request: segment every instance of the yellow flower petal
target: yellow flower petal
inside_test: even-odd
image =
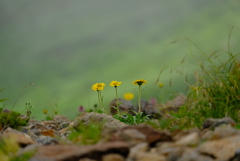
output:
[[[120,86],[120,85],[122,82],[115,81],[111,81],[110,86],[115,87]]]
[[[134,86],[135,85],[137,85],[141,86],[141,85],[146,83],[149,82],[143,79],[139,79],[135,81],[133,81]]]
[[[123,95],[124,99],[128,100],[132,100],[134,98],[134,94],[130,93],[126,93]]]
[[[92,89],[92,90],[97,91],[104,90],[104,88],[105,84],[103,83],[95,83],[97,84],[93,84]]]

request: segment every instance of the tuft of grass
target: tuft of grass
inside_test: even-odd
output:
[[[19,117],[22,115],[18,112],[14,111],[10,111],[4,112],[2,107],[1,109],[0,107],[0,126],[2,129],[3,130],[8,127],[15,128],[13,129],[18,129],[19,126],[23,126],[27,125],[27,124],[29,120],[29,118],[28,117],[24,118],[26,117]]]
[[[86,125],[82,124],[78,124],[80,125],[74,130],[73,128],[72,130],[68,137],[68,139],[77,144],[84,145],[95,144],[99,141],[100,141],[102,137],[101,135],[102,129],[102,125],[94,123],[93,123]]]
[[[240,53],[232,53],[230,46],[230,40],[234,27],[229,28],[228,41],[228,46],[227,50],[217,50],[207,53],[191,40],[187,38],[182,38],[190,43],[190,50],[191,58],[193,58],[192,62],[198,62],[198,68],[189,67],[193,72],[195,76],[195,81],[192,85],[188,80],[186,76],[186,82],[189,86],[188,91],[188,96],[187,101],[179,112],[170,114],[173,118],[166,120],[161,121],[162,125],[166,127],[174,124],[174,121],[178,120],[178,124],[179,128],[183,127],[188,128],[198,126],[200,129],[203,122],[206,118],[216,118],[229,117],[233,118],[236,122],[240,121],[239,117],[240,115],[240,64],[239,57]],[[200,55],[195,56],[191,47],[192,44],[195,47]],[[180,63],[181,67],[185,66],[183,62],[187,60],[186,56]],[[160,71],[159,78],[162,72]],[[181,71],[180,74],[184,74]]]
[[[18,154],[18,153],[20,149],[19,145],[17,143],[15,138],[8,139],[4,138],[0,138],[0,160],[3,161],[27,161],[34,155],[35,151],[30,151],[20,154]]]

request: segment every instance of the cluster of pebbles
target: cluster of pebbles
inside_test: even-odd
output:
[[[172,132],[156,129],[146,124],[132,125],[127,125],[115,119],[110,115],[91,112],[92,113],[86,113],[80,116],[73,121],[68,120],[65,116],[55,116],[53,120],[49,121],[38,121],[30,120],[27,126],[22,127],[18,130],[13,129],[10,127],[1,130],[0,138],[9,139],[13,139],[20,146],[19,157],[24,153],[30,151],[34,151],[33,155],[30,159],[30,161],[236,161],[240,160],[240,130],[235,128],[236,124],[231,118],[213,119],[210,118],[205,121],[201,129],[179,130]],[[68,135],[71,133],[73,129],[79,126],[85,126],[94,122],[103,125],[103,131],[102,140],[93,145],[79,145],[68,140]]]

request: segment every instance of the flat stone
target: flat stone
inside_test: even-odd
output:
[[[216,160],[210,157],[211,156],[202,155],[198,153],[195,151],[194,152],[185,154],[180,158],[176,161],[214,161]]]
[[[173,141],[171,134],[167,131],[163,131],[157,130],[151,127],[152,126],[142,125],[138,125],[134,126],[128,126],[121,129],[119,130],[123,131],[129,129],[134,129],[140,132],[146,136],[146,142],[149,144],[154,144],[158,142],[169,141]]]
[[[212,156],[218,160],[228,160],[233,157],[234,157],[235,153],[239,148],[240,150],[240,137],[238,134],[237,136],[233,136],[221,139],[210,141],[204,143],[200,145],[197,149],[198,152],[204,154],[211,156]]]
[[[102,161],[125,161],[125,158],[122,156],[118,154],[107,154],[102,157]]]
[[[30,136],[26,134],[16,130],[9,127],[3,132],[2,136],[7,138],[10,139],[15,139],[18,144],[22,147],[24,147],[30,144],[36,143]]]
[[[149,152],[143,152],[139,153],[135,156],[134,161],[166,161],[166,157],[162,155],[152,152],[153,153]]]
[[[175,144],[180,145],[191,146],[195,146],[199,144],[201,140],[199,134],[200,133],[194,132],[193,132],[189,134],[184,137],[180,138],[182,139],[177,140]]]
[[[110,103],[109,106],[111,114],[113,115],[117,114],[117,110],[115,109],[117,106],[118,103],[119,105],[119,111],[121,114],[126,113],[130,114],[135,115],[134,112],[131,111],[135,111],[134,107],[130,101],[120,98],[119,97],[118,101],[117,103],[117,99],[113,99]]]
[[[121,138],[125,141],[128,142],[131,146],[135,145],[141,142],[145,142],[146,140],[146,135],[145,135],[137,130],[135,129],[128,129],[124,130],[121,134]]]
[[[224,117],[224,118],[217,119],[209,118],[205,120],[202,126],[202,129],[204,129],[208,128],[213,129],[219,126],[228,124],[229,125],[234,126],[232,127],[236,126],[236,123],[232,118],[228,117]]]
[[[127,156],[129,152],[129,146],[127,143],[123,142],[111,142],[109,143],[105,143],[96,145],[86,146],[66,145],[54,145],[42,146],[38,147],[37,151],[34,156],[29,160],[32,161],[75,161],[84,158],[88,158],[97,160],[101,160],[103,155],[104,155],[108,153],[113,153],[122,155],[123,157],[127,157]]]
[[[148,144],[145,142],[141,143],[140,143],[132,147],[131,146],[130,152],[128,158],[128,159],[133,160],[136,156],[138,153],[147,152],[149,148]]]

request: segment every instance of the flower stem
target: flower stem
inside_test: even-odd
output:
[[[119,116],[120,113],[119,111],[118,98],[117,87],[115,87],[116,95],[116,100],[117,108],[116,106],[117,110]]]
[[[138,98],[138,110],[139,114],[141,111],[141,107],[140,103],[141,97],[141,85],[139,85],[139,89]]]
[[[100,108],[102,106],[101,101],[101,94],[99,90],[98,93],[99,106]]]

